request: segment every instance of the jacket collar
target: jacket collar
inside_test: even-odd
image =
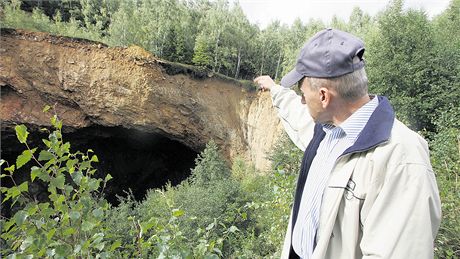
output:
[[[393,109],[387,98],[382,96],[375,96],[379,99],[379,104],[374,111],[369,119],[368,123],[366,124],[354,145],[353,145],[346,150],[344,152],[341,156],[352,153],[361,152],[372,148],[390,139],[391,134],[391,130],[394,124],[395,114]]]

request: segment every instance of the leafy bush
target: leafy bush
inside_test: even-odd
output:
[[[20,9],[21,1],[17,0],[11,0],[11,2],[6,1],[0,5],[0,10],[3,6],[4,11],[0,21],[0,27],[5,28],[15,28],[35,31],[44,32],[48,32],[52,34],[77,38],[83,38],[95,41],[105,42],[106,38],[102,37],[100,30],[97,26],[89,26],[86,28],[82,26],[81,22],[73,17],[72,16],[68,22],[63,22],[59,11],[57,11],[52,20],[39,8],[35,8],[31,14]]]
[[[261,232],[261,237],[276,249],[276,257],[280,257],[279,253],[282,247],[293,201],[296,180],[300,171],[301,159],[303,155],[302,151],[296,147],[288,137],[285,135],[275,147],[270,157],[273,167],[273,174],[270,175],[268,188],[270,191],[271,198],[262,203],[260,209],[265,216],[259,216],[258,221],[260,225],[265,227],[265,231]]]
[[[227,179],[230,177],[230,170],[225,161],[220,154],[217,145],[212,139],[207,145],[205,149],[198,157],[195,161],[196,165],[192,172],[191,178],[193,183],[200,186],[206,186],[210,184],[220,180]]]
[[[454,107],[448,111],[441,114],[438,118],[436,124],[438,129],[438,133],[434,135],[434,139],[431,143],[432,153],[432,162],[435,173],[436,171],[438,185],[442,202],[442,220],[440,230],[435,243],[436,247],[435,250],[437,258],[460,258],[460,184],[459,180],[460,174],[460,122],[458,119],[460,116],[460,107]]]
[[[115,245],[109,246],[107,242],[103,222],[106,213],[109,208],[107,201],[102,198],[100,190],[110,178],[110,174],[103,180],[91,177],[97,171],[92,168],[91,163],[98,162],[98,158],[89,150],[85,153],[80,152],[70,153],[70,143],[63,141],[61,132],[62,124],[55,114],[50,121],[54,130],[50,133],[48,139],[42,139],[47,149],[39,151],[35,148],[29,147],[27,140],[29,133],[25,125],[19,125],[15,127],[17,138],[26,148],[17,158],[16,163],[12,165],[2,159],[1,164],[8,164],[1,176],[10,178],[14,184],[12,187],[1,187],[1,191],[4,196],[3,203],[11,199],[14,206],[17,202],[20,208],[11,219],[2,219],[2,238],[7,246],[1,252],[2,256],[14,257],[19,256],[57,257],[55,258],[106,256],[118,247]],[[48,201],[37,201],[28,191],[29,182],[42,181],[48,186]],[[16,170],[26,165],[32,161],[36,164],[30,168],[30,179],[18,185],[14,182],[14,174]]]
[[[194,179],[177,187],[168,187],[164,190],[151,191],[144,202],[136,202],[129,196],[120,200],[119,207],[111,207],[102,196],[103,189],[111,176],[107,175],[104,180],[92,178],[96,171],[91,165],[99,160],[90,149],[86,153],[78,152],[72,153],[70,149],[71,145],[62,139],[62,123],[55,114],[50,121],[54,129],[43,142],[47,148],[40,151],[36,148],[29,147],[27,140],[29,133],[24,125],[15,126],[17,138],[27,148],[18,157],[15,164],[11,165],[2,159],[0,165],[6,165],[1,176],[10,178],[14,185],[10,187],[1,187],[1,191],[4,196],[3,203],[12,199],[12,205],[19,205],[19,210],[10,218],[1,218],[2,234],[2,246],[1,255],[10,258],[31,256],[57,258],[104,258],[109,257],[138,258],[210,258],[223,257],[224,243],[231,239],[239,230],[232,224],[238,222],[239,204],[235,202],[238,196],[239,186],[236,180],[231,179],[229,169],[224,167],[225,163],[218,154],[217,146],[211,142],[197,160],[197,169],[193,171]],[[48,200],[38,201],[28,192],[29,182],[42,181],[48,188]],[[14,175],[16,170],[32,162],[37,164],[30,168],[30,179],[19,184],[15,183]],[[227,250],[231,251],[232,245],[227,244]]]
[[[168,186],[163,191],[153,190],[148,193],[145,201],[141,203],[137,207],[139,218],[144,221],[150,218],[165,219],[171,207],[178,208],[186,214],[176,221],[183,237],[189,245],[203,252],[204,244],[217,250],[217,254],[226,257],[231,254],[235,246],[234,237],[240,226],[245,225],[245,220],[240,215],[239,209],[242,205],[239,182],[231,177],[230,170],[225,161],[219,153],[217,145],[212,141],[207,144],[205,149],[198,157],[190,179],[185,181],[176,187]]]

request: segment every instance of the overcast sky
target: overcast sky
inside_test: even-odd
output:
[[[378,12],[384,9],[390,0],[239,0],[240,4],[251,23],[258,24],[261,28],[265,28],[271,21],[277,19],[284,23],[291,25],[294,20],[299,16],[306,23],[310,18],[319,19],[328,24],[334,14],[347,22],[354,6],[359,6],[364,12],[373,16]],[[428,14],[430,18],[446,9],[450,1],[448,0],[405,0],[404,8],[424,9]]]

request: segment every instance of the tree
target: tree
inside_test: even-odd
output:
[[[354,34],[363,39],[364,39],[369,31],[371,26],[376,26],[371,22],[371,17],[367,14],[364,13],[359,7],[355,7],[352,12],[350,16],[348,26],[348,31],[353,34]]]
[[[259,75],[265,74],[269,75],[274,78],[278,77],[280,70],[284,54],[283,47],[283,34],[288,30],[284,27],[282,27],[279,21],[275,21],[267,26],[267,28],[261,31],[256,39],[257,43],[257,54],[258,58],[257,62]]]
[[[436,57],[433,48],[434,42],[433,31],[426,15],[423,11],[410,10],[404,13],[402,9],[402,1],[395,0],[378,19],[379,36],[370,44],[368,59],[368,72],[371,79],[371,89],[380,94],[390,96],[399,116],[411,125],[412,129],[434,131],[432,121],[436,105],[433,101],[436,94],[433,90],[437,83],[436,72],[437,74]]]
[[[236,63],[234,71],[234,78],[238,78],[240,74],[241,66],[245,57],[245,55],[248,55],[250,51],[250,45],[251,37],[256,33],[246,17],[239,3],[235,3],[231,11],[231,20],[229,28],[233,37],[230,37],[231,42],[229,43],[237,50],[236,57]]]
[[[211,8],[205,11],[205,14],[200,22],[199,31],[195,45],[195,51],[193,59],[194,64],[208,67],[215,72],[220,72],[223,67],[224,73],[228,74],[229,70],[233,68],[231,61],[233,55],[237,52],[236,48],[231,45],[230,40],[233,36],[230,29],[230,23],[232,15],[230,13],[228,3],[224,0],[219,0],[214,3]]]
[[[304,25],[300,19],[296,19],[293,24],[289,29],[284,29],[282,33],[282,42],[284,57],[282,64],[282,72],[279,74],[283,75],[286,74],[293,69],[301,49],[309,38],[313,36],[317,31],[324,29],[324,24],[320,21],[311,19]]]
[[[206,146],[205,150],[200,153],[196,160],[196,165],[192,172],[191,178],[193,183],[201,186],[205,186],[211,183],[211,182],[229,178],[230,176],[230,169],[227,165],[225,161],[219,152],[219,148],[215,142],[211,140]]]
[[[109,38],[109,42],[113,45],[119,45],[126,46],[132,44],[137,44],[142,46],[140,36],[142,35],[141,30],[141,22],[139,18],[140,14],[137,8],[132,2],[122,1],[118,9],[112,16],[110,25],[108,30]]]

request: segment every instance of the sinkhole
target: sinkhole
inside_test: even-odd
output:
[[[136,200],[142,200],[149,189],[162,187],[169,183],[174,186],[189,177],[198,153],[187,146],[166,136],[159,134],[143,132],[139,130],[119,127],[109,127],[93,126],[86,128],[73,130],[67,133],[63,133],[64,142],[71,142],[71,152],[81,151],[85,153],[89,148],[98,156],[99,162],[91,164],[97,170],[95,177],[103,179],[108,172],[114,178],[108,182],[104,191],[106,199],[115,206],[119,203],[117,196],[125,197],[130,189]],[[16,157],[26,148],[16,140],[15,132],[2,129],[1,142],[1,157],[11,164],[16,162]],[[47,134],[29,128],[30,135],[27,141],[31,147],[39,146],[39,150],[44,148],[41,138],[47,138]],[[29,171],[23,170],[16,175],[19,182],[29,177]],[[39,194],[46,195],[46,186],[36,186],[32,189]],[[3,179],[2,185],[9,185],[8,180]],[[31,164],[27,164],[26,169],[30,168]]]

